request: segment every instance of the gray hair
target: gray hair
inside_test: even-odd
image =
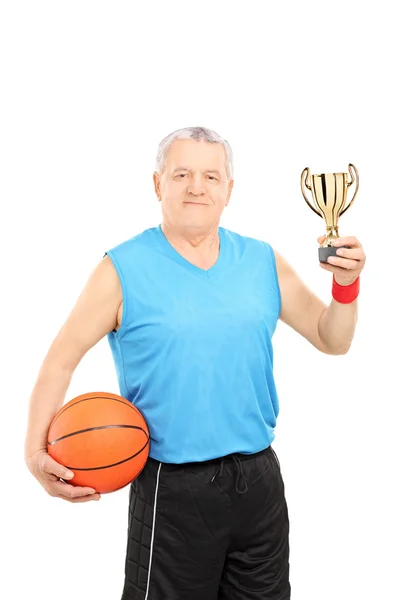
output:
[[[226,157],[226,166],[229,179],[233,179],[233,154],[230,144],[217,133],[211,129],[200,127],[187,127],[175,131],[166,136],[160,143],[159,146],[156,159],[156,172],[161,173],[164,167],[167,152],[174,141],[180,139],[192,139],[198,141],[205,141],[211,143],[218,143],[224,146]]]

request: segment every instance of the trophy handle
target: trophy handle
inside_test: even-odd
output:
[[[301,175],[301,187],[303,196],[305,200],[311,209],[318,215],[323,218],[323,214],[313,206],[310,202],[307,197],[307,189],[311,191],[311,187],[308,182],[310,173],[310,169],[308,167],[303,170],[303,171]]]
[[[347,184],[347,188],[349,188],[354,182],[356,183],[355,190],[353,196],[353,197],[349,203],[346,207],[339,215],[343,215],[346,211],[352,204],[353,203],[358,191],[359,187],[359,176],[358,172],[356,168],[351,162],[348,166],[349,171],[351,179],[352,180],[348,183]]]

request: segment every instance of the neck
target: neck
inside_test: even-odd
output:
[[[206,231],[202,230],[203,231],[180,230],[163,221],[161,224],[161,228],[168,241],[173,245],[188,250],[193,250],[201,252],[211,252],[219,249],[218,223],[213,226],[210,230]]]

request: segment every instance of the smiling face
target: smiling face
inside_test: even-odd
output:
[[[167,153],[162,173],[154,173],[153,179],[157,196],[161,203],[163,219],[169,226],[180,232],[194,233],[206,233],[218,224],[224,208],[228,205],[233,184],[233,180],[229,179],[227,169],[225,150],[223,144],[187,139],[180,139],[173,142]]]

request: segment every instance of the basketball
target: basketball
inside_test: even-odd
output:
[[[92,487],[99,493],[111,492],[124,487],[136,478],[145,466],[149,452],[149,432],[143,415],[131,402],[116,394],[101,392],[94,392],[81,395],[71,400],[60,409],[49,426],[47,447],[49,455],[56,461],[74,472],[74,478],[68,481],[71,485]]]

